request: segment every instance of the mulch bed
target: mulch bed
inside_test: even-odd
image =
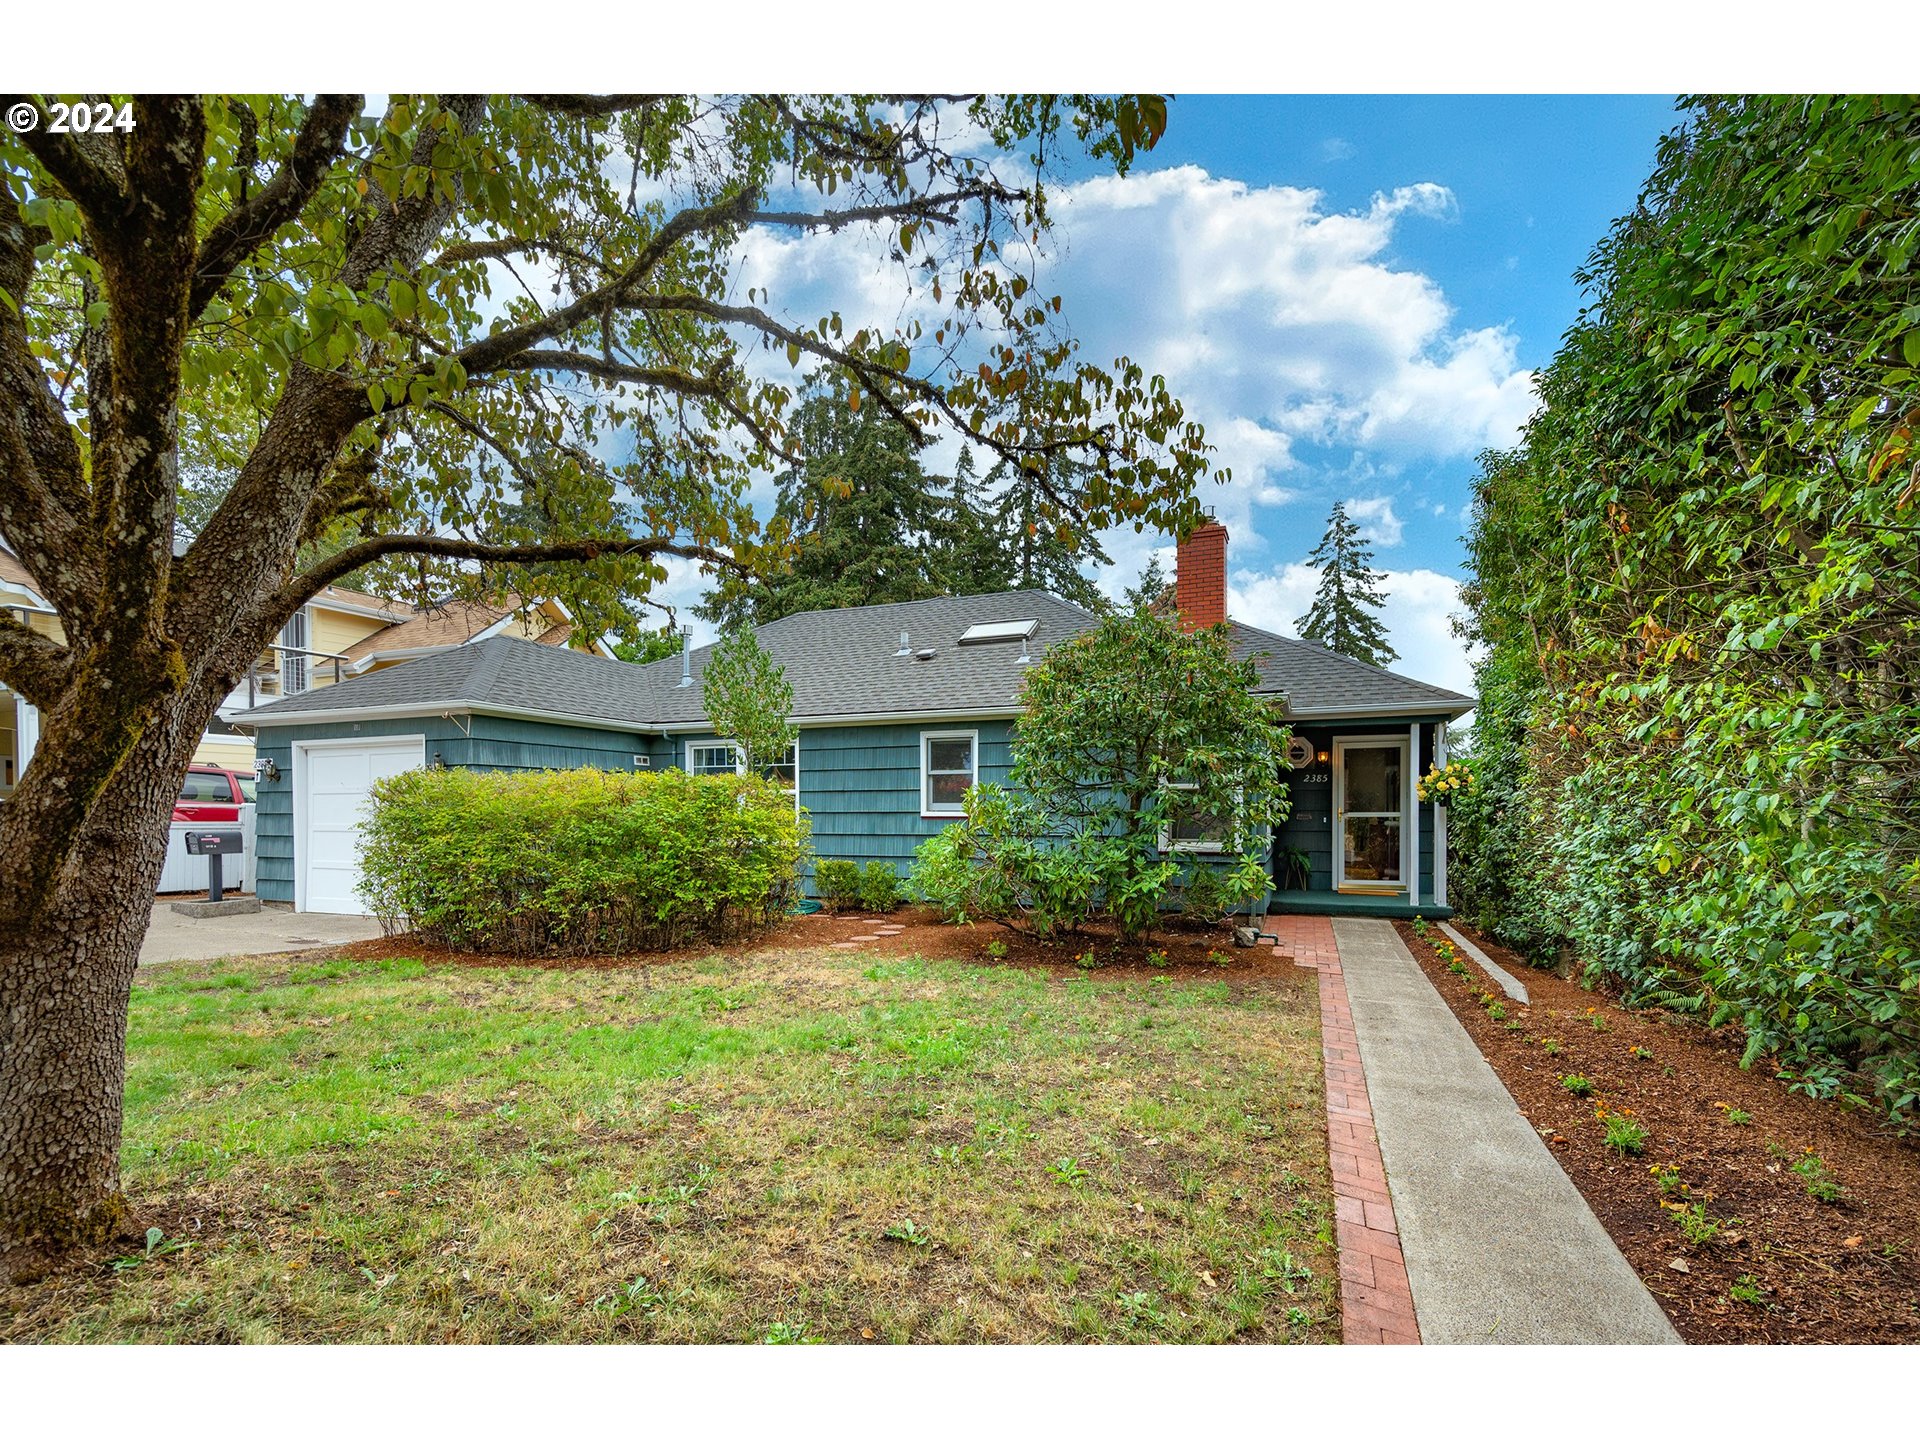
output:
[[[403,935],[349,943],[324,953],[362,960],[407,957],[429,962],[488,968],[523,966],[553,969],[608,969],[668,963],[719,951],[740,958],[785,951],[825,947],[875,934],[877,927],[900,927],[899,933],[866,940],[855,953],[1036,967],[1065,974],[1091,973],[1135,980],[1175,974],[1190,980],[1203,973],[1236,985],[1280,979],[1297,986],[1301,972],[1270,943],[1248,950],[1233,947],[1226,925],[1204,926],[1179,921],[1144,945],[1119,948],[1109,927],[1093,926],[1075,937],[1044,940],[994,924],[950,925],[929,908],[915,905],[887,915],[795,915],[755,937],[696,943],[678,951],[607,955],[526,958],[459,952]],[[995,942],[1006,948],[1002,954],[989,953]],[[1081,957],[1091,954],[1093,965],[1082,965]]]
[[[1456,927],[1527,986],[1531,1006],[1509,1001],[1469,957],[1467,975],[1453,974],[1408,924],[1395,923],[1411,951],[1684,1338],[1691,1343],[1914,1343],[1920,1334],[1920,1149],[1886,1132],[1871,1115],[1790,1092],[1760,1061],[1748,1072],[1738,1067],[1742,1038],[1728,1026],[1717,1032],[1665,1011],[1628,1011],[1601,992],[1541,971],[1467,927]],[[1600,1105],[1640,1123],[1649,1133],[1642,1155],[1622,1155],[1604,1146]],[[1825,1204],[1808,1193],[1809,1177],[1792,1168],[1816,1155],[1844,1193]],[[1719,1233],[1689,1240],[1680,1221],[1698,1204]],[[1580,1099],[1560,1084],[1565,1075],[1585,1076],[1593,1094]],[[1505,1012],[1493,1019],[1479,994],[1487,989]],[[1672,1177],[1664,1194],[1653,1166]],[[1729,1111],[1751,1117],[1745,1124],[1730,1122]]]

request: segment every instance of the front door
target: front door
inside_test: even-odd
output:
[[[1360,892],[1404,890],[1404,818],[1407,739],[1359,738],[1334,741],[1334,799],[1337,825],[1334,853],[1335,889]]]

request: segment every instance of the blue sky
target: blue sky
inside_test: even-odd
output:
[[[1657,141],[1677,120],[1671,96],[1408,96],[1192,96],[1175,100],[1166,137],[1149,158],[1152,169],[1187,163],[1255,185],[1306,186],[1322,190],[1329,211],[1364,210],[1374,194],[1426,181],[1447,188],[1455,202],[1450,216],[1396,225],[1385,261],[1427,275],[1439,285],[1461,328],[1504,326],[1513,334],[1517,363],[1530,369],[1546,364],[1583,302],[1573,274],[1614,219],[1628,210],[1652,166]],[[1460,554],[1454,517],[1466,500],[1470,464],[1409,462],[1406,486],[1448,505],[1446,524],[1404,515],[1404,540],[1392,559],[1457,572]],[[1332,501],[1341,485],[1322,486]]]
[[[1318,579],[1303,563],[1335,501],[1345,501],[1373,539],[1389,598],[1384,617],[1404,674],[1468,690],[1471,662],[1449,630],[1462,572],[1461,532],[1476,452],[1513,442],[1534,404],[1533,380],[1584,303],[1571,274],[1635,197],[1675,116],[1671,97],[1201,97],[1175,98],[1165,139],[1123,178],[1087,167],[1062,179],[1053,196],[1055,230],[1037,279],[1065,296],[1067,320],[1091,360],[1126,354],[1164,376],[1205,428],[1234,481],[1204,492],[1232,533],[1229,611],[1246,622],[1290,634]],[[842,311],[850,323],[897,323],[903,301],[895,278],[870,251],[817,238],[756,234],[736,258],[735,285],[764,285],[796,317]],[[1170,538],[1122,531],[1102,537],[1116,564],[1100,580],[1116,596]],[[697,596],[699,581],[682,571],[661,598],[683,603]],[[936,470],[952,458],[937,446],[927,463]]]

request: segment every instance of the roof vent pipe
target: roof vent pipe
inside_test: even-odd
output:
[[[893,653],[897,656],[903,657],[912,654],[908,631],[903,629],[900,635],[899,649]]]
[[[682,674],[679,683],[680,687],[690,687],[693,682],[690,659],[690,635],[683,632],[682,661]]]
[[[1034,662],[1029,652],[1027,636],[1022,635],[1021,640],[1022,649],[1020,655],[1015,663],[1019,665],[1027,665]]]

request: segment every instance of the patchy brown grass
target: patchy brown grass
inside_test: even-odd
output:
[[[814,939],[853,921],[819,921],[746,954],[557,970],[420,963],[384,941],[385,957],[228,962],[143,973],[132,1007],[126,1160],[130,1198],[159,1241],[12,1292],[0,1335],[14,1340],[369,1341],[1334,1341],[1339,1329],[1313,976],[1201,964],[1122,979],[1104,972],[920,958],[897,942],[838,952]]]

